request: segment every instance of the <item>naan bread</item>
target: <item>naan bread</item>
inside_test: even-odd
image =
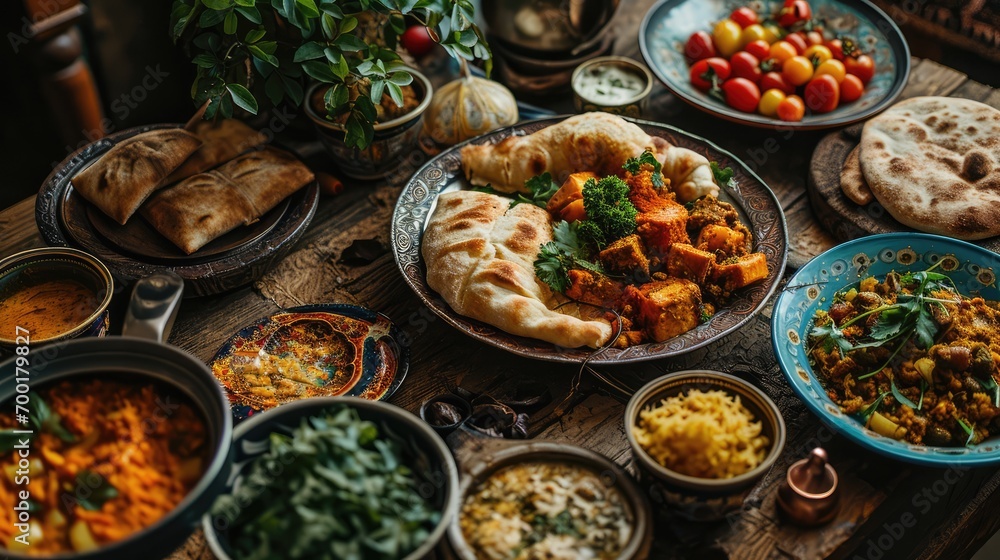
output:
[[[524,181],[548,171],[558,183],[563,182],[572,173],[589,170],[600,176],[619,174],[626,159],[638,156],[647,149],[653,152],[664,165],[663,173],[671,182],[681,201],[688,201],[708,194],[717,195],[719,190],[714,181],[708,160],[694,151],[672,146],[661,138],[649,136],[638,126],[608,113],[594,112],[575,116],[526,136],[510,137],[495,145],[468,145],[461,149],[462,166],[466,176],[473,185],[490,185],[500,192],[526,192]]]
[[[545,210],[530,204],[519,204],[510,209],[510,200],[500,196],[472,191],[442,193],[422,239],[422,253],[426,263],[428,285],[440,294],[457,313],[497,327],[511,334],[539,339],[564,347],[574,348],[582,346],[599,347],[612,335],[610,323],[602,320],[587,320],[550,309],[558,303],[556,296],[535,277],[533,265],[542,244],[552,241],[551,220]]]
[[[225,119],[217,121],[198,120],[188,129],[203,142],[201,147],[163,181],[162,185],[169,185],[196,174],[206,171],[266,142],[268,137],[236,119]]]
[[[857,204],[862,205],[867,205],[873,201],[874,197],[864,177],[860,167],[859,152],[859,148],[857,145],[849,154],[843,166],[840,179],[840,185],[845,196]]]
[[[875,197],[898,222],[919,230],[969,240],[975,240],[1000,235],[1000,111],[978,102],[960,98],[918,97],[898,103],[867,123],[863,130],[859,155],[863,174]]]
[[[181,129],[152,130],[138,134],[115,145],[97,161],[72,179],[71,184],[78,193],[114,220],[123,225],[171,172],[179,166],[201,146],[201,140],[186,130]]]
[[[290,154],[273,148],[266,148],[242,156],[214,170],[193,176],[172,187],[158,191],[143,207],[141,212],[154,228],[186,253],[191,254],[218,237],[242,225],[253,223],[282,200],[314,179],[312,172],[301,162]]]

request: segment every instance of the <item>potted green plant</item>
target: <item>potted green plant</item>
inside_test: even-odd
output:
[[[171,36],[190,50],[198,72],[191,91],[196,105],[207,103],[206,118],[229,117],[236,106],[256,115],[260,105],[253,92],[262,92],[274,106],[288,99],[297,105],[304,104],[306,112],[317,125],[321,139],[349,175],[364,177],[384,172],[390,161],[413,147],[432,93],[430,83],[422,74],[405,64],[396,50],[399,36],[406,30],[407,18],[427,27],[430,36],[455,58],[490,62],[491,53],[481,30],[475,24],[472,0],[174,0],[171,18]]]

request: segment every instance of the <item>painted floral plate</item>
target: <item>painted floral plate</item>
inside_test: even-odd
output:
[[[797,271],[788,282],[775,304],[772,320],[772,343],[781,369],[792,388],[807,407],[832,429],[863,447],[888,457],[912,463],[936,466],[968,466],[1000,464],[1000,435],[970,447],[937,447],[913,444],[879,435],[867,429],[857,417],[845,414],[828,396],[806,357],[806,341],[816,310],[829,308],[835,293],[857,282],[864,276],[882,278],[891,271],[901,273],[925,270],[940,262],[937,270],[948,274],[963,295],[979,295],[988,300],[1000,300],[1000,291],[996,283],[996,271],[1000,269],[1000,255],[969,243],[936,235],[912,233],[892,233],[861,238],[837,246],[815,258]]]
[[[812,130],[842,126],[868,118],[891,105],[907,82],[910,68],[909,49],[901,32],[891,18],[867,0],[809,0],[814,16],[826,24],[826,36],[846,34],[858,40],[862,50],[874,59],[876,74],[867,85],[861,98],[853,103],[844,104],[826,114],[808,114],[799,122],[787,122],[755,113],[741,112],[697,89],[689,81],[689,67],[683,53],[687,38],[696,31],[711,31],[715,23],[728,17],[735,8],[749,6],[759,13],[773,13],[780,8],[780,2],[737,0],[661,0],[650,9],[643,21],[639,31],[640,49],[647,64],[660,81],[673,93],[684,101],[705,112],[737,123],[766,128]]]
[[[394,324],[384,315],[354,305],[328,304],[295,307],[259,320],[243,328],[225,343],[208,365],[226,390],[234,417],[238,421],[287,402],[317,396],[353,396],[373,400],[387,399],[402,383],[408,368],[408,349]]]

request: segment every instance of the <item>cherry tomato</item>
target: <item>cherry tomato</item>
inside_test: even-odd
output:
[[[723,83],[722,88],[727,104],[733,108],[745,112],[754,112],[759,104],[760,98],[760,91],[756,84],[749,80],[742,78],[732,78]]]
[[[789,95],[777,105],[777,117],[783,121],[794,122],[801,121],[804,115],[805,107],[804,103],[801,98],[796,95]]]
[[[840,61],[835,59],[831,59],[824,62],[817,67],[814,72],[814,77],[822,75],[830,75],[834,77],[838,83],[843,82],[846,74],[845,65]]]
[[[785,36],[783,40],[793,45],[796,49],[798,55],[802,55],[809,46],[806,41],[803,35],[799,33],[792,33]]]
[[[810,6],[805,0],[785,0],[784,5],[779,12],[778,17],[778,23],[783,27],[789,28],[796,23],[802,21],[810,20],[812,15]]]
[[[685,55],[689,62],[692,62],[716,56],[716,51],[711,34],[704,31],[697,31],[690,36],[685,46]]]
[[[874,75],[874,60],[869,56],[863,54],[855,58],[849,57],[844,60],[846,72],[856,76],[861,80],[863,84],[867,84],[871,80]]]
[[[735,22],[729,19],[725,19],[717,23],[713,31],[713,38],[716,49],[719,55],[726,58],[730,57],[739,50],[742,32],[742,28]]]
[[[833,58],[830,49],[822,45],[810,45],[802,55],[809,60],[816,66],[825,62]]]
[[[838,60],[843,61],[844,59],[843,43],[841,39],[833,39],[826,42],[825,45],[831,52],[834,59]]]
[[[745,78],[755,83],[759,82],[762,76],[759,59],[750,53],[745,51],[741,51],[733,55],[730,60],[731,70],[731,75],[734,77]]]
[[[804,84],[811,79],[814,71],[812,63],[808,59],[803,56],[795,56],[783,63],[782,70],[782,74],[786,81],[794,86],[799,86]]]
[[[785,34],[784,30],[773,21],[769,21],[761,24],[763,25],[765,32],[764,40],[771,44],[777,41]]]
[[[400,37],[400,42],[405,49],[412,55],[418,58],[430,52],[435,43],[426,27],[422,25],[413,25],[405,30]]]
[[[840,89],[839,85],[833,76],[827,75],[822,75],[812,79],[805,87],[803,97],[808,108],[814,112],[825,113],[832,111],[839,105],[840,93]]]
[[[861,80],[861,79],[854,75],[848,74],[840,85],[841,101],[845,103],[853,102],[861,97],[864,91],[864,85]]]
[[[758,17],[755,11],[748,7],[740,7],[733,11],[729,18],[741,26],[741,28],[745,28],[758,22]]]
[[[821,45],[825,42],[823,36],[819,31],[813,30],[806,33],[806,41],[810,46],[815,45]]]
[[[690,68],[690,78],[692,85],[701,90],[706,91],[712,87],[712,75],[717,76],[719,84],[730,77],[731,69],[729,62],[722,58],[714,57],[698,61]]]
[[[741,34],[740,43],[741,48],[754,41],[760,40],[764,40],[767,35],[766,32],[762,26],[758,24],[753,24],[744,29]]]
[[[798,53],[793,45],[784,41],[779,41],[771,45],[770,54],[770,58],[776,59],[779,63],[783,63],[788,60],[798,55]]]
[[[774,117],[777,116],[777,108],[781,101],[782,101],[786,98],[786,94],[782,91],[778,89],[768,89],[762,95],[757,109],[760,114],[770,117]]]
[[[744,50],[754,56],[759,60],[764,60],[770,56],[770,46],[765,40],[757,40],[751,42],[744,46]]]
[[[795,88],[785,80],[781,73],[772,71],[764,74],[761,79],[759,85],[762,90],[766,91],[772,89],[777,89],[786,94],[791,94],[795,92]]]

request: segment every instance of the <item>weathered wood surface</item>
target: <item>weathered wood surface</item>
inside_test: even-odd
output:
[[[808,197],[817,219],[839,242],[873,234],[915,230],[896,221],[877,200],[862,207],[846,197],[840,188],[840,174],[848,154],[860,143],[860,127],[854,126],[828,134],[820,141],[812,155],[807,183]],[[1000,92],[983,84],[965,79],[964,75],[952,69],[938,65],[930,61],[922,61],[927,69],[920,71],[921,79],[926,75],[934,76],[934,80],[924,79],[912,80],[901,94],[901,99],[920,96],[933,95],[960,97],[982,102],[1000,109]],[[973,242],[993,251],[1000,251],[1000,236]]]
[[[785,451],[774,469],[753,492],[742,510],[721,523],[697,525],[665,517],[657,527],[657,558],[906,558],[969,558],[1000,526],[1000,500],[993,499],[1000,477],[994,469],[960,471],[917,468],[884,459],[832,434],[795,398],[778,369],[770,346],[769,308],[733,336],[681,358],[620,368],[603,368],[597,373],[630,390],[667,372],[697,367],[733,372],[755,382],[779,404],[789,431]],[[530,436],[584,445],[630,467],[631,458],[624,436],[622,397],[607,394],[591,375],[584,375],[580,389],[570,394],[578,368],[526,360],[474,341],[439,320],[422,305],[401,278],[389,250],[366,265],[347,265],[340,258],[355,239],[375,239],[388,248],[389,220],[400,185],[351,185],[337,197],[322,199],[314,221],[293,252],[253,286],[223,295],[185,301],[169,342],[207,361],[228,337],[245,324],[286,306],[324,302],[356,303],[387,313],[412,340],[411,371],[392,402],[414,412],[425,399],[456,386],[501,397],[523,391],[549,390],[553,401],[531,416]],[[710,139],[749,163],[775,191],[786,213],[791,245],[790,266],[795,267],[835,244],[814,218],[804,189],[810,156],[823,133],[794,133],[743,128],[717,121],[678,101],[657,85],[649,117]],[[820,529],[802,530],[783,522],[775,512],[774,494],[786,467],[818,444],[827,448],[840,474],[844,503],[836,520]],[[33,200],[27,200],[0,213],[0,257],[41,243],[33,222]],[[617,53],[639,58],[636,40],[639,21],[653,0],[623,2],[617,20]],[[955,72],[928,61],[915,61],[910,84],[958,83],[955,88],[979,88]],[[306,130],[303,136],[288,138],[316,170],[332,170]],[[198,533],[172,558],[210,560],[202,538]],[[410,172],[402,168],[393,175],[405,179]]]

